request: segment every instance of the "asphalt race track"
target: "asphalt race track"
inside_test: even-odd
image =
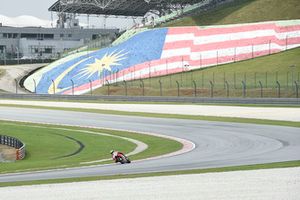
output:
[[[177,156],[167,158],[137,162],[127,165],[109,165],[47,171],[0,175],[0,182],[9,182],[50,179],[77,177],[99,176],[104,175],[127,174],[164,171],[182,170],[200,168],[209,168],[240,165],[253,164],[300,160],[300,129],[288,127],[259,125],[233,123],[213,122],[190,120],[170,119],[148,118],[144,117],[122,116],[62,111],[20,108],[0,107],[0,119],[5,120],[13,120],[28,121],[38,123],[48,123],[72,125],[93,126],[103,128],[122,129],[127,130],[157,133],[186,139],[196,143],[196,148],[191,152]]]

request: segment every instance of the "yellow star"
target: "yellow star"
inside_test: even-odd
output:
[[[87,67],[83,68],[79,74],[82,75],[80,78],[87,76],[88,76],[88,78],[95,74],[97,71],[98,73],[98,77],[105,69],[111,72],[112,66],[122,65],[119,63],[118,62],[127,58],[123,56],[127,55],[126,54],[122,54],[122,51],[121,51],[117,53],[113,52],[110,54],[105,54],[102,59],[96,59],[95,57],[95,62],[91,64],[87,65]]]

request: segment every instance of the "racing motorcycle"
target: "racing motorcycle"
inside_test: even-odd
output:
[[[122,163],[120,164],[131,163],[130,159],[128,157],[121,153],[118,153],[116,157],[115,155],[115,159],[117,159],[114,161],[118,162]]]

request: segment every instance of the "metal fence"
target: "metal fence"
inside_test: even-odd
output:
[[[19,140],[15,138],[8,136],[0,135],[0,144],[5,145],[12,147],[16,149],[16,160],[20,160],[24,159],[25,155],[25,144]]]
[[[112,80],[105,80],[105,86],[95,91],[91,83],[89,95],[114,95],[137,96],[172,96],[195,97],[220,97],[263,98],[299,98],[300,72],[296,71],[288,71],[284,73],[272,72],[262,72],[240,73],[236,72],[228,73],[207,73],[200,71],[194,71],[183,73],[159,77],[151,77],[147,79],[140,79],[129,81],[124,80],[117,83]]]
[[[163,102],[198,103],[207,103],[244,104],[265,104],[288,105],[300,105],[300,98],[240,98],[227,98],[213,97],[215,98],[207,97],[189,97],[179,96],[181,97],[173,96],[175,97],[167,96],[124,96],[92,95],[49,95],[27,94],[0,94],[0,99],[34,100],[40,100],[63,101],[100,101],[98,102],[107,101],[115,101],[120,102],[118,101],[129,102]]]
[[[117,76],[113,76],[109,79],[105,79],[103,87],[96,89],[91,80],[90,79],[89,90],[85,95],[130,96],[149,96],[180,97],[205,97],[214,98],[218,97],[223,98],[299,98],[300,80],[300,72],[296,71],[288,71],[284,73],[272,72],[262,72],[240,73],[236,72],[228,73],[207,73],[200,71],[192,71],[184,73],[174,74],[166,76],[156,77],[152,77],[145,79],[137,79],[120,81]],[[23,84],[24,80],[19,80],[15,79],[15,94],[19,94],[19,85],[24,88]],[[75,85],[71,79],[72,85],[71,87],[73,96],[74,95]],[[34,92],[35,93],[37,85],[35,80],[33,78]],[[53,80],[53,94],[56,94],[55,87],[55,83]],[[117,78],[120,82],[116,82]]]
[[[29,64],[46,63],[50,63],[55,61],[55,59],[0,59],[0,65],[14,65],[25,64]]]

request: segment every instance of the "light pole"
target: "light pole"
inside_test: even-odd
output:
[[[53,80],[51,80],[53,85],[53,94],[55,95],[56,94],[55,89],[56,88],[55,85],[55,81]]]
[[[110,84],[108,80],[106,80],[107,88],[107,96],[111,95],[110,94]]]
[[[16,94],[18,94],[18,81],[19,80],[15,79],[16,89]]]
[[[93,81],[89,80],[90,86],[90,94],[93,95],[92,91],[93,87],[92,82]]]
[[[17,53],[17,63],[20,64],[19,61],[19,49],[20,48],[16,47]]]
[[[74,95],[74,82],[71,78],[72,86],[72,95]]]

